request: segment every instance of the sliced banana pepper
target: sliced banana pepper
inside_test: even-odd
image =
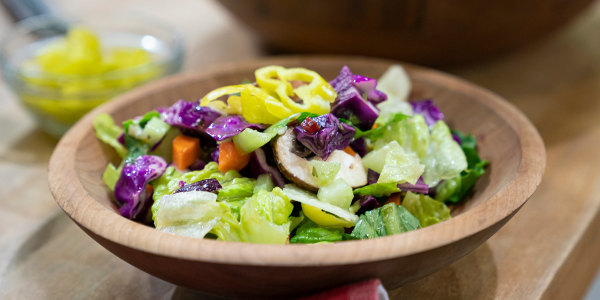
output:
[[[334,89],[317,72],[303,68],[291,68],[287,69],[280,66],[266,66],[255,71],[256,80],[258,85],[272,95],[276,95],[282,103],[294,113],[299,112],[312,112],[320,115],[330,112],[330,103],[334,101],[337,95]],[[294,88],[291,82],[299,82],[303,84]],[[296,96],[299,102],[291,98]]]
[[[334,101],[337,95],[334,89],[316,72],[302,68],[293,68],[287,69],[280,66],[266,66],[255,71],[256,80],[258,87],[251,84],[232,85],[219,88],[208,93],[200,100],[200,104],[228,114],[240,114],[249,122],[254,123],[273,124],[295,113],[304,112],[310,112],[321,115],[330,112],[330,102]],[[221,100],[224,96],[228,97],[226,102]]]

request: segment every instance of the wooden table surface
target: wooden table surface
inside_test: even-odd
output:
[[[390,292],[393,299],[575,299],[583,297],[600,264],[600,138],[600,3],[596,3],[575,21],[547,39],[517,52],[481,64],[445,70],[491,89],[508,99],[525,113],[538,128],[546,144],[548,159],[544,180],[536,193],[511,221],[483,245],[462,259],[426,278]],[[0,83],[0,221],[0,299],[192,299],[202,297],[198,292],[175,286],[138,270],[117,258],[88,237],[58,209],[47,188],[47,162],[57,140],[39,130],[2,81]],[[80,16],[105,13],[115,10],[131,11],[152,16],[176,26],[186,38],[186,60],[184,68],[189,70],[220,62],[255,57],[264,54],[250,33],[214,1],[180,0],[176,6],[162,0],[122,0],[118,2],[61,0],[53,0],[54,4],[63,12]],[[0,11],[0,35],[9,27],[9,18]]]

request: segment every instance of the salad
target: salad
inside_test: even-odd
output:
[[[431,99],[407,102],[411,84],[402,66],[393,65],[378,80],[355,74],[346,66],[329,82],[310,69],[267,66],[255,70],[255,82],[221,87],[209,92],[196,102],[180,100],[169,107],[161,107],[117,125],[108,114],[97,115],[93,124],[98,138],[114,148],[123,160],[119,165],[108,164],[102,179],[113,193],[121,216],[151,225],[164,232],[192,237],[269,244],[338,242],[346,240],[375,238],[405,232],[432,225],[451,218],[449,206],[463,200],[489,163],[479,158],[473,135],[451,130],[444,121],[444,116]]]

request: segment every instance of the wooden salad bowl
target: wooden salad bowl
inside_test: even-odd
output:
[[[493,57],[528,44],[547,36],[563,26],[587,8],[593,0],[486,0],[437,1],[419,0],[378,0],[358,1],[336,0],[288,0],[284,1],[270,0],[218,0],[225,7],[264,42],[274,50],[295,53],[323,53],[354,54],[393,58],[428,65],[444,65],[474,62]]]
[[[49,186],[57,203],[71,219],[96,241],[123,260],[144,271],[175,284],[222,296],[248,298],[286,297],[305,294],[326,288],[374,277],[380,278],[386,288],[393,289],[428,275],[464,256],[483,243],[512,217],[533,193],[541,180],[545,165],[545,149],[538,132],[528,119],[512,105],[494,93],[444,73],[411,65],[404,65],[413,83],[411,99],[432,98],[443,112],[450,127],[474,134],[478,139],[480,156],[490,161],[490,165],[475,186],[472,194],[453,210],[453,218],[429,227],[405,233],[375,239],[311,245],[269,245],[237,243],[172,235],[129,220],[120,216],[109,189],[103,183],[101,176],[108,162],[119,163],[113,150],[96,139],[91,123],[95,116],[106,111],[119,122],[144,113],[157,107],[169,105],[179,99],[196,100],[214,88],[252,79],[255,68],[267,65],[300,66],[315,70],[328,80],[335,77],[343,65],[348,65],[354,73],[377,78],[395,61],[356,57],[322,56],[288,56],[226,64],[196,72],[163,79],[127,93],[95,109],[78,122],[60,141],[51,158],[49,166]]]

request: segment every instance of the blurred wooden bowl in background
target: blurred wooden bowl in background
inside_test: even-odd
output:
[[[427,65],[447,65],[473,62],[503,53],[543,37],[563,25],[585,9],[593,0],[525,0],[485,1],[473,0],[451,1],[401,0],[332,0],[328,1],[310,0],[219,0],[222,4],[247,25],[272,49],[278,52],[353,54],[392,58]]]

